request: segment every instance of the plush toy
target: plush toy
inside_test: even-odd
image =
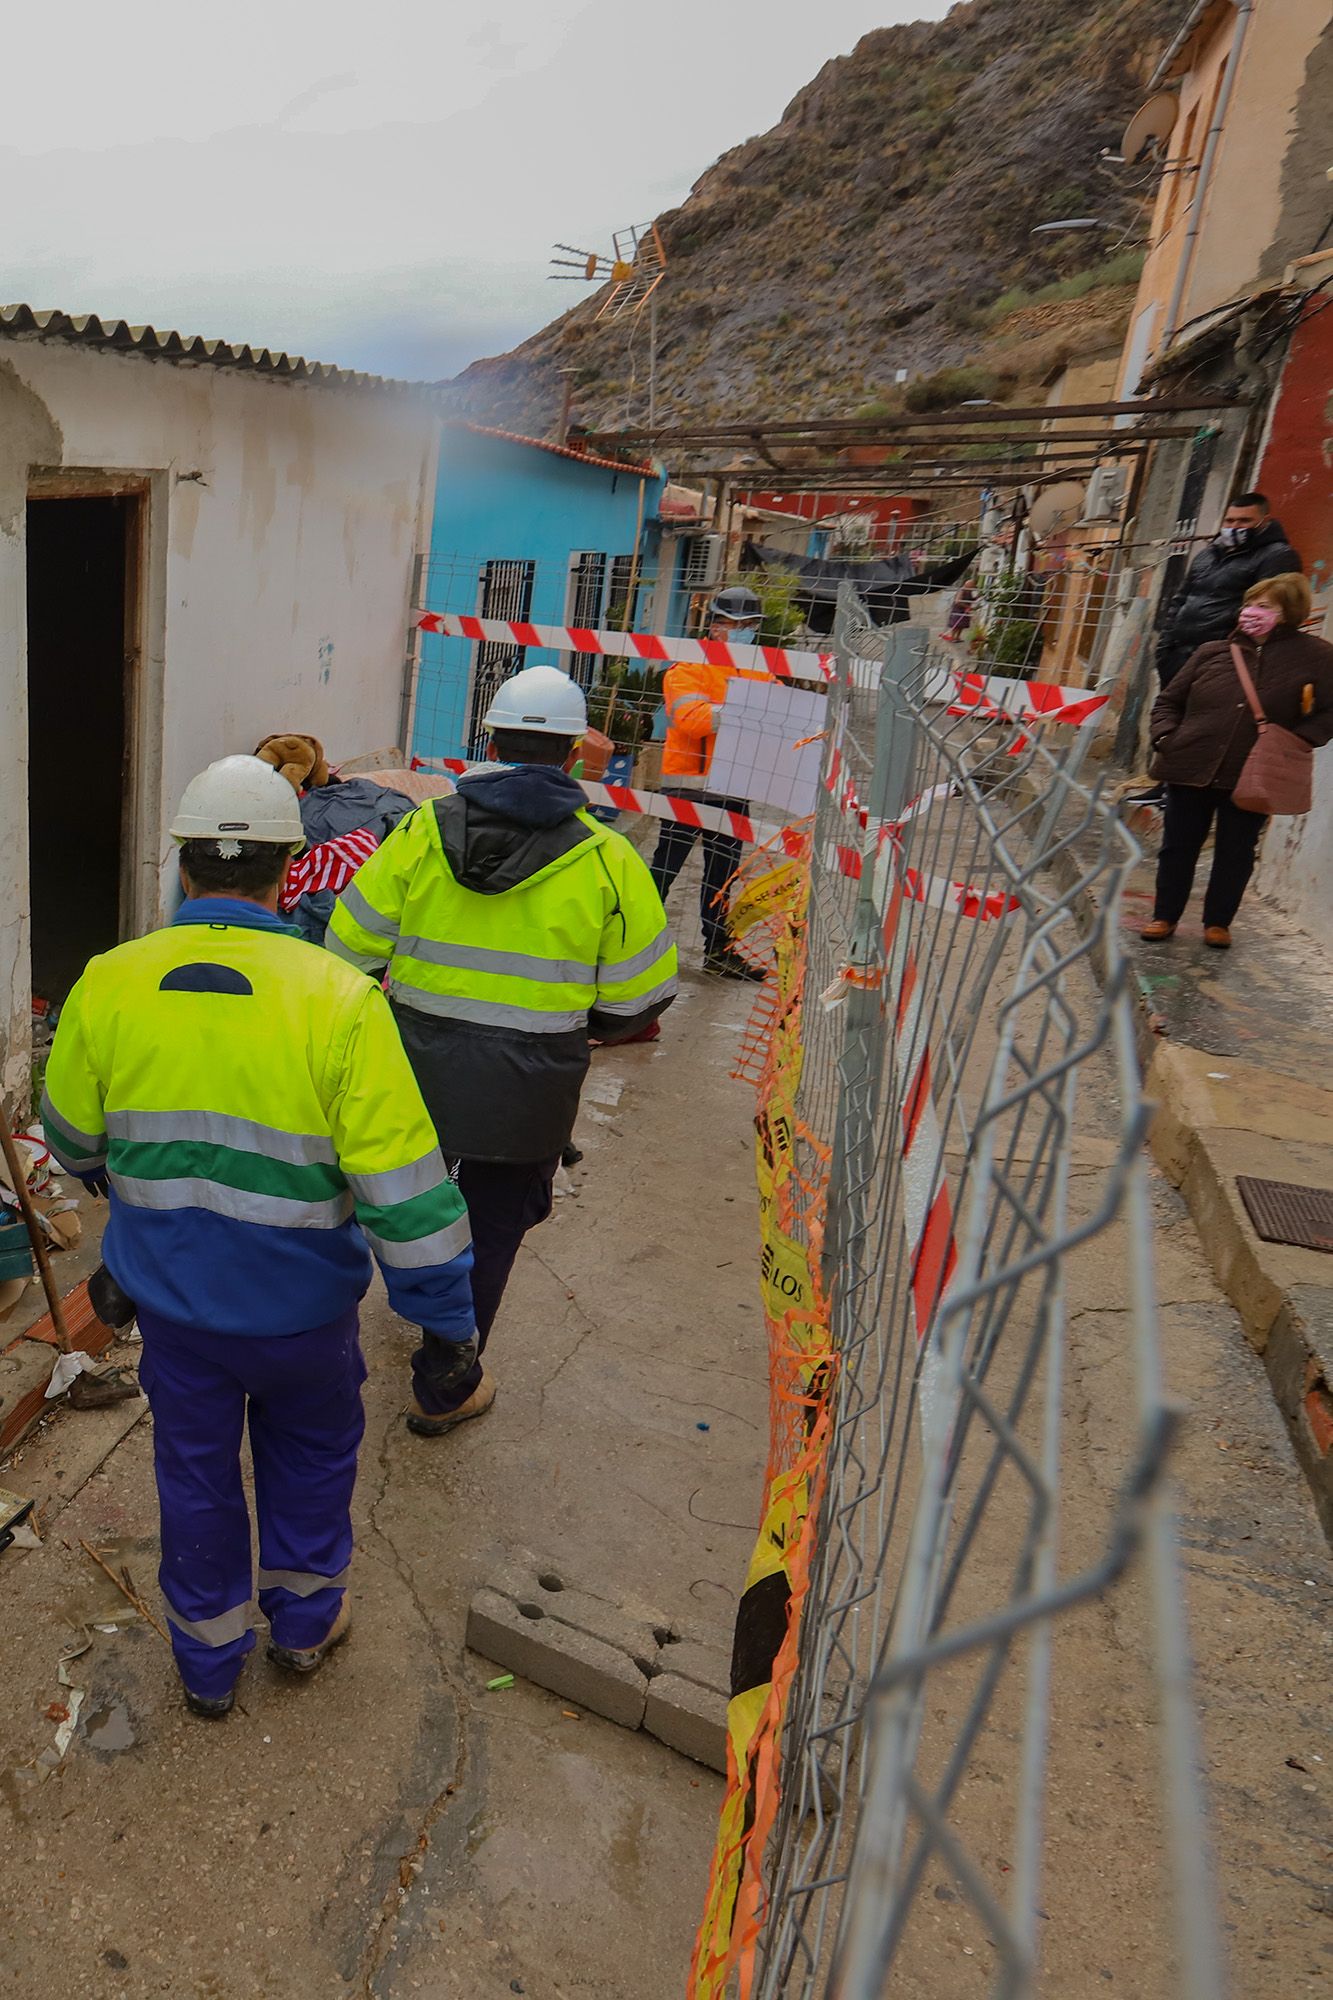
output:
[[[329,782],[329,767],[319,740],[309,735],[293,733],[270,735],[261,742],[254,754],[275,768],[298,792],[323,786]]]

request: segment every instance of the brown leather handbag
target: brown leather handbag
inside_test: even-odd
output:
[[[1300,816],[1312,808],[1313,747],[1297,735],[1267,720],[1239,645],[1230,647],[1234,664],[1258,728],[1257,741],[1248,756],[1232,793],[1232,803],[1240,809],[1268,816]]]

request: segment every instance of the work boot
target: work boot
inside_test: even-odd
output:
[[[81,1372],[70,1386],[67,1396],[68,1406],[80,1410],[95,1410],[138,1397],[142,1393],[137,1378],[131,1370],[116,1366],[109,1366]]]
[[[483,1373],[482,1381],[468,1399],[455,1410],[441,1414],[427,1413],[414,1401],[405,1418],[409,1430],[420,1437],[438,1438],[461,1424],[487,1413],[495,1401],[496,1387],[494,1379]]]
[[[1142,940],[1150,942],[1164,942],[1173,936],[1177,927],[1176,923],[1161,919],[1155,919],[1140,930],[1139,936]]]
[[[182,1689],[186,1706],[192,1714],[203,1719],[220,1719],[229,1713],[234,1706],[235,1698],[234,1689],[219,1697],[207,1697],[196,1694],[182,1682]]]
[[[1205,927],[1203,935],[1205,945],[1216,950],[1225,950],[1230,949],[1232,940],[1229,928],[1222,926],[1213,925]]]
[[[760,983],[767,977],[765,971],[752,965],[731,947],[722,947],[705,952],[704,970],[722,977],[740,981]]]
[[[316,1647],[301,1649],[284,1647],[271,1640],[267,1647],[267,1658],[285,1671],[300,1675],[311,1675],[320,1668],[329,1654],[349,1635],[351,1619],[349,1596],[345,1592],[337,1615],[325,1639]]]

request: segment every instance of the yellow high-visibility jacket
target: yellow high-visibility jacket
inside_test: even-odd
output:
[[[470,1231],[461,1195],[451,1180],[384,997],[374,987],[255,904],[218,896],[185,903],[171,926],[91,959],[61,1015],[47,1070],[41,1116],[54,1155],[71,1174],[108,1174],[111,1211],[102,1249],[107,1268],[131,1299],[161,1316],[222,1335],[274,1335],[314,1329],[344,1315],[367,1290],[376,1253],[396,1312],[447,1339],[472,1332]]]
[[[637,1032],[663,1011],[676,991],[676,955],[659,896],[642,859],[627,841],[589,816],[580,787],[562,772],[539,766],[495,766],[464,776],[455,795],[423,806],[393,831],[343,892],[327,933],[328,947],[369,972],[387,967],[391,1003],[446,1157],[534,1163],[555,1159],[569,1138],[588,1061],[588,1033],[609,1042]]]

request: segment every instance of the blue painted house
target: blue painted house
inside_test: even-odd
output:
[[[455,421],[442,431],[430,553],[422,567],[418,601],[422,608],[542,624],[622,628],[631,586],[630,625],[665,630],[674,605],[654,600],[664,469],[656,464],[623,463],[562,445]],[[560,664],[590,687],[596,676],[596,657],[421,635],[412,714],[412,751],[422,757],[455,757],[481,754],[480,722],[495,686],[517,667],[545,662]]]

